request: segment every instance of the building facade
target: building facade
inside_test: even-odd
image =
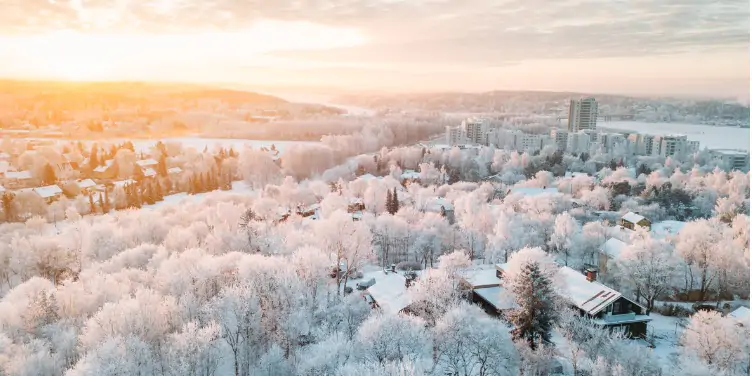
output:
[[[461,127],[464,131],[465,136],[470,143],[486,145],[488,144],[488,139],[489,123],[488,119],[476,118],[470,118],[462,121]]]
[[[566,148],[567,152],[572,153],[589,153],[590,151],[591,138],[590,135],[584,132],[580,131],[581,132],[568,133],[567,138],[567,144]]]
[[[593,131],[596,127],[598,112],[598,104],[593,97],[589,98],[585,98],[578,100],[571,100],[570,105],[568,122],[568,126],[567,130],[570,132],[576,132],[587,129],[592,129]]]
[[[550,132],[550,136],[556,146],[558,150],[567,150],[568,136],[569,132],[563,129],[553,128]]]

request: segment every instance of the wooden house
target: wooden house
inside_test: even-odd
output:
[[[651,226],[651,222],[643,216],[633,212],[629,212],[622,217],[620,221],[620,225],[625,228],[632,230],[635,230],[637,226],[640,226],[650,230]]]

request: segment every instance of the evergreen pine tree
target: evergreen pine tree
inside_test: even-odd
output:
[[[147,204],[151,205],[155,203],[153,188],[151,183],[147,183],[145,186],[144,193],[144,202]]]
[[[48,163],[44,166],[42,177],[42,181],[44,185],[51,185],[55,183],[57,179],[55,172],[52,166]]]
[[[198,191],[201,192],[206,192],[206,177],[204,173],[200,174],[199,179]]]
[[[104,202],[102,194],[100,192],[99,197],[99,205],[102,209],[103,214],[105,213],[104,208]]]
[[[104,206],[102,206],[102,209],[103,213],[108,213],[110,209],[109,207],[110,201],[108,191],[105,187],[104,194]]]
[[[158,180],[155,180],[155,187],[154,197],[156,201],[162,201],[164,197],[163,190],[161,184]]]
[[[392,194],[390,190],[387,190],[386,205],[386,211],[391,214],[393,214],[392,209]]]
[[[5,191],[2,195],[2,208],[4,216],[6,222],[12,222],[15,218],[15,211],[13,205],[14,196],[13,193]]]
[[[99,163],[97,162],[99,161],[98,156],[98,150],[96,144],[92,147],[89,158],[89,167],[92,171],[93,170],[98,167]]]
[[[523,339],[534,350],[538,343],[550,341],[551,331],[558,318],[558,313],[556,307],[556,296],[549,279],[541,270],[538,262],[529,262],[523,266],[521,270],[510,284],[511,291],[516,298],[516,302],[519,308],[510,311],[507,315],[508,320],[514,327],[512,334],[515,339]]]
[[[396,187],[394,187],[392,196],[393,214],[396,214],[399,210],[399,204],[398,195],[396,189]]]
[[[93,198],[93,194],[89,194],[89,198],[90,210],[91,214],[96,214],[97,212],[95,204]]]
[[[167,176],[168,172],[167,171],[166,158],[165,154],[161,154],[161,155],[158,161],[157,168],[157,172],[160,176],[164,177]]]

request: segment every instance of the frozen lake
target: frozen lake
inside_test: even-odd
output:
[[[749,128],[728,127],[679,123],[651,123],[635,121],[614,121],[610,122],[598,122],[597,128],[624,131],[630,131],[655,135],[678,134],[685,134],[689,140],[695,140],[700,142],[701,148],[720,149],[737,149],[750,150],[750,132]]]

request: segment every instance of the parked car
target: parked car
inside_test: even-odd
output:
[[[371,278],[370,280],[358,282],[355,287],[359,290],[365,290],[374,285],[376,282],[374,278]]]

